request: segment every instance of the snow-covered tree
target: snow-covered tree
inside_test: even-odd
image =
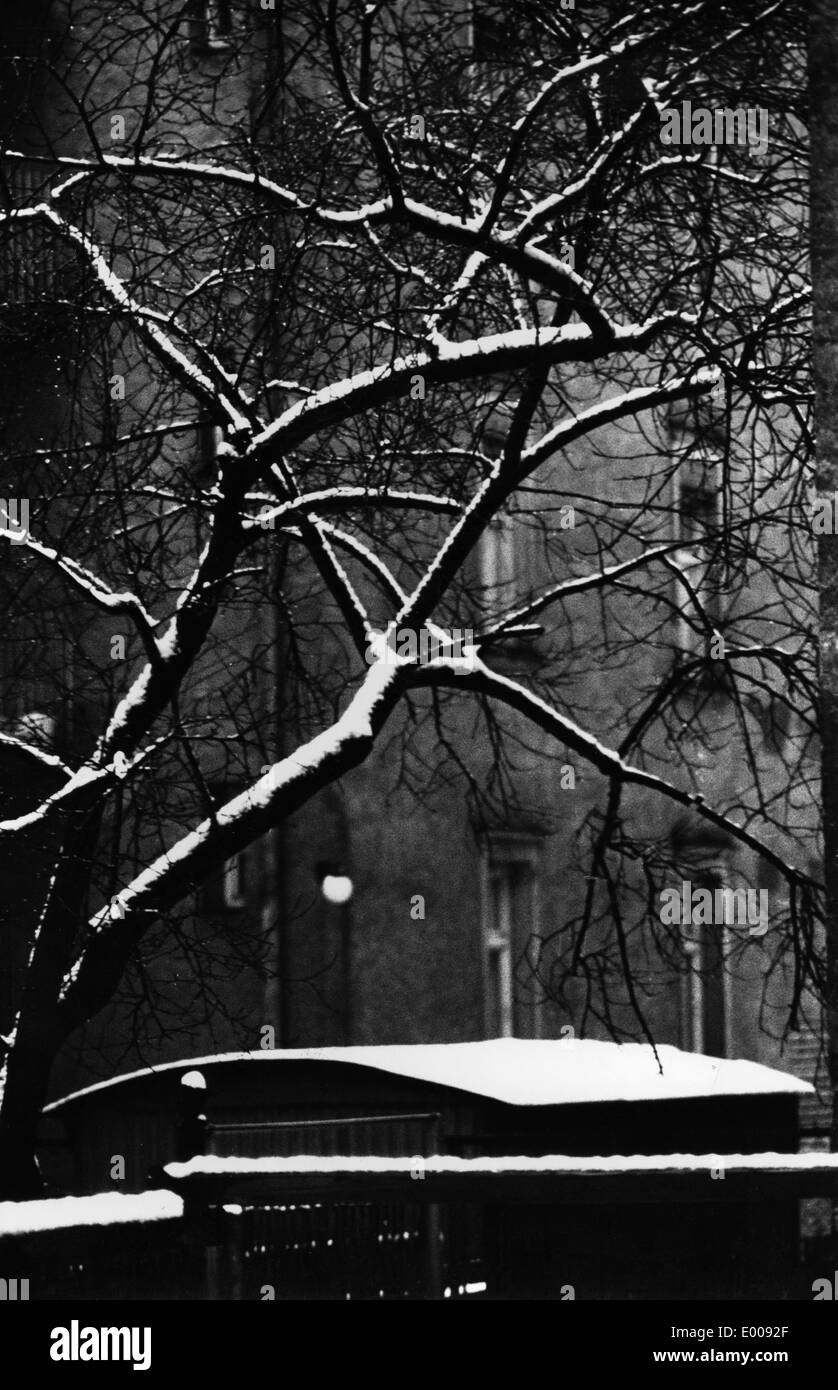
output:
[[[28,945],[0,1080],[0,1180],[8,1194],[33,1190],[35,1133],[56,1050],[136,972],[151,941],[164,951],[197,887],[367,756],[389,729],[408,747],[417,721],[437,721],[439,759],[471,781],[476,800],[512,797],[504,760],[531,729],[542,752],[599,778],[600,808],[583,829],[591,891],[544,976],[551,991],[575,971],[595,993],[616,969],[642,1018],[629,941],[678,854],[637,825],[635,792],[765,861],[784,888],[783,920],[771,935],[771,962],[793,961],[792,1015],[818,976],[811,865],[793,832],[811,824],[813,613],[805,464],[809,449],[802,83],[804,7],[794,0],[590,3],[302,0],[279,6],[129,1],[116,8],[72,1],[9,36],[3,56],[3,306],[6,510],[2,582],[7,601],[5,685],[27,697],[5,707],[4,747],[26,777],[0,827],[4,853],[47,866],[6,914]],[[531,561],[520,583],[502,571],[497,536],[517,526]],[[471,701],[492,760],[477,767],[455,712]],[[598,671],[625,699],[594,710],[585,695]],[[702,779],[708,760],[739,759],[740,785]],[[638,651],[648,654],[655,675],[632,676]]]

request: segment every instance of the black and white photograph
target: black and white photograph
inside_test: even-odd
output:
[[[828,1327],[828,1311],[790,1307],[838,1300],[838,6],[814,0],[4,0],[0,33],[0,1333],[9,1348],[29,1316],[28,1365],[59,1381],[71,1362],[110,1363],[110,1374],[175,1366],[155,1328],[176,1306],[208,1333],[244,1315],[270,1341],[292,1326],[278,1302],[553,1302],[562,1345],[634,1307],[633,1363],[795,1364],[794,1316]]]

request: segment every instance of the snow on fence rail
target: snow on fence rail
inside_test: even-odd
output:
[[[204,1155],[166,1166],[167,1189],[131,1194],[117,1193],[0,1203],[0,1277],[26,1283],[28,1298],[229,1298],[290,1297],[438,1297],[442,1288],[490,1278],[493,1250],[465,1218],[479,1206],[539,1203],[568,1210],[601,1202],[626,1211],[654,1201],[664,1225],[677,1227],[679,1204],[788,1200],[811,1193],[838,1196],[838,1154],[807,1153],[507,1156],[490,1158],[357,1156],[227,1157]]]
[[[615,1203],[700,1201],[717,1202],[750,1200],[758,1193],[760,1198],[791,1199],[811,1196],[838,1197],[838,1153],[654,1154],[591,1156],[561,1155],[463,1158],[447,1155],[428,1157],[347,1156],[231,1157],[204,1155],[165,1165],[165,1181],[185,1198],[188,1209],[227,1202],[395,1200],[426,1202],[510,1201]]]
[[[261,1156],[257,1157],[203,1155],[166,1165],[164,1171],[173,1181],[189,1183],[189,1179],[266,1176],[293,1181],[310,1176],[353,1176],[410,1177],[419,1162],[427,1176],[484,1176],[507,1180],[534,1175],[561,1177],[565,1175],[607,1176],[629,1173],[664,1174],[705,1174],[721,1164],[729,1171],[753,1174],[816,1175],[831,1183],[838,1183],[838,1154],[817,1152],[793,1153],[762,1152],[739,1154],[650,1154],[590,1156],[560,1155],[463,1158],[445,1155],[424,1158],[380,1156],[336,1155]]]
[[[131,1194],[109,1191],[87,1196],[70,1196],[22,1201],[0,1201],[0,1238],[75,1228],[108,1226],[161,1221],[181,1218],[183,1211],[183,1199],[167,1189]]]
[[[184,1200],[169,1190],[154,1190],[134,1194],[109,1191],[87,1196],[70,1196],[0,1203],[0,1279],[9,1287],[27,1290],[22,1296],[32,1300],[174,1298],[196,1296],[204,1281],[204,1248],[183,1218]]]

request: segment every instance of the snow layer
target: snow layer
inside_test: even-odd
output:
[[[838,1173],[838,1154],[765,1152],[753,1154],[676,1154],[589,1156],[558,1155],[485,1157],[470,1159],[449,1156],[421,1157],[299,1155],[288,1157],[263,1157],[255,1158],[203,1156],[165,1166],[166,1176],[174,1181],[200,1176],[254,1177],[269,1175],[288,1177],[322,1174],[416,1175],[418,1171],[430,1176],[467,1174],[484,1175],[507,1175],[526,1174],[563,1175],[709,1173],[722,1167],[726,1176],[741,1173]]]
[[[17,1235],[82,1226],[104,1226],[178,1218],[182,1216],[183,1200],[168,1189],[134,1194],[127,1194],[109,1191],[89,1196],[76,1197],[72,1196],[21,1201],[0,1201],[0,1236]]]
[[[807,1082],[755,1062],[713,1058],[662,1045],[655,1051],[648,1044],[620,1044],[572,1038],[545,1040],[501,1039],[462,1043],[339,1047],[238,1052],[191,1059],[141,1071],[79,1091],[47,1107],[48,1112],[80,1097],[134,1078],[174,1069],[204,1068],[249,1059],[262,1065],[312,1061],[352,1064],[450,1087],[516,1105],[532,1106],[628,1100],[660,1100],[758,1094],[809,1094],[815,1089]],[[212,1094],[212,1074],[207,1081]]]

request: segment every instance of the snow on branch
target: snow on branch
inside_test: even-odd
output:
[[[141,635],[147,650],[152,659],[156,659],[160,654],[153,630],[158,624],[136,595],[130,591],[116,592],[108,588],[102,580],[70,557],[63,556],[56,550],[33,539],[28,533],[21,539],[20,533],[0,527],[0,538],[14,534],[29,551],[42,557],[61,572],[84,597],[97,606],[113,614],[123,613],[130,616]]]
[[[409,393],[413,377],[420,374],[429,385],[445,384],[546,362],[589,361],[601,356],[645,349],[658,335],[672,327],[693,327],[694,315],[669,311],[640,323],[609,327],[605,340],[583,324],[569,324],[554,328],[536,327],[509,331],[456,342],[441,340],[435,352],[418,351],[334,382],[292,406],[255,437],[245,455],[254,473],[260,471],[271,458],[283,454],[320,432],[360,412],[371,409]]]
[[[517,235],[521,236],[553,220],[595,185],[623,155],[630,138],[640,125],[645,114],[644,106],[638,106],[618,130],[607,132],[594,152],[589,167],[573,182],[560,191],[545,198],[530,211],[519,226]],[[707,66],[713,55],[725,49],[732,49],[756,23],[782,7],[782,0],[777,0],[752,20],[747,20],[737,28],[722,32],[721,37],[684,61],[668,79],[654,82],[646,78],[643,83],[648,102],[659,111],[685,86],[691,74]],[[692,7],[692,13],[698,13],[706,7],[702,2]],[[689,13],[685,9],[681,14],[682,19]]]
[[[352,487],[347,485],[304,494],[272,507],[265,506],[257,518],[245,521],[245,529],[264,528],[271,522],[292,520],[298,513],[313,510],[327,514],[357,508],[382,507],[397,510],[420,510],[448,514],[460,514],[463,506],[451,498],[432,494],[408,492],[384,488]]]
[[[107,768],[96,768],[88,763],[71,774],[68,781],[33,810],[0,822],[0,836],[11,835],[27,829],[45,820],[53,810],[71,810],[83,801],[98,780],[104,788],[110,780],[111,774]]]
[[[599,332],[607,332],[610,321],[593,299],[591,288],[584,279],[563,262],[530,244],[522,244],[517,231],[504,236],[492,236],[478,218],[462,219],[408,197],[393,196],[351,211],[327,211],[297,198],[286,189],[251,172],[172,159],[129,158],[103,155],[99,162],[61,158],[57,162],[81,171],[52,192],[53,202],[76,180],[111,169],[137,176],[142,173],[176,173],[219,182],[263,193],[284,211],[304,214],[327,226],[358,226],[367,235],[375,222],[405,220],[432,239],[459,245],[518,271],[522,275],[561,292],[572,294],[574,308],[589,326]],[[49,216],[60,229],[71,226],[45,203],[27,211]],[[75,237],[95,254],[91,258],[98,275],[101,253],[75,228]],[[194,374],[196,368],[183,358],[184,365]],[[130,306],[135,315],[139,306]]]
[[[365,677],[342,715],[329,727],[276,764],[255,783],[223,805],[141,871],[119,893],[125,915],[114,921],[106,905],[88,923],[89,937],[64,978],[60,996],[63,1009],[74,1017],[77,1005],[84,1012],[90,1001],[81,1002],[89,991],[95,995],[109,975],[108,965],[117,956],[123,964],[144,932],[167,907],[181,900],[219,861],[230,857],[310,799],[318,790],[364,760],[402,692],[406,681],[401,666],[381,661],[370,666]]]
[[[111,301],[130,317],[138,332],[184,387],[211,409],[223,408],[234,435],[250,436],[251,424],[234,399],[234,393],[228,389],[229,379],[223,384],[208,377],[175,345],[171,336],[160,327],[159,316],[138,303],[129,293],[124,283],[111,267],[97,245],[78,227],[67,220],[45,203],[32,208],[5,215],[7,219],[29,217],[46,221],[53,225],[61,236],[79,249],[95,275],[101,289]]]
[[[440,324],[458,308],[464,296],[472,289],[480,270],[487,262],[487,256],[482,252],[471,252],[461,273],[453,285],[444,297],[443,302],[429,314],[425,316],[429,340],[434,343],[445,343],[440,333]]]
[[[398,616],[399,624],[409,625],[426,619],[485,528],[487,514],[493,514],[534,469],[560,446],[566,445],[601,425],[638,412],[664,401],[710,390],[718,374],[717,370],[700,366],[684,376],[657,387],[635,389],[596,405],[561,423],[530,448],[522,451],[518,465],[514,468],[494,466],[484,479],[458,522],[454,525]]]
[[[358,651],[362,653],[371,637],[370,621],[364,605],[337,557],[314,510],[299,512],[299,530],[313,560],[344,618],[349,633]],[[289,460],[282,458],[271,467],[282,492],[291,493],[291,500],[296,500],[300,495],[298,483]]]
[[[337,546],[341,547],[361,561],[370,573],[377,577],[388,594],[397,603],[402,603],[406,598],[406,593],[398,583],[391,571],[374,551],[354,536],[328,523],[322,523],[321,529],[326,532]]]
[[[245,190],[262,192],[291,212],[310,213],[314,205],[297,197],[294,193],[259,173],[218,165],[164,156],[120,156],[101,153],[97,159],[69,156],[40,156],[14,151],[4,151],[4,159],[17,162],[35,163],[77,171],[52,188],[50,196],[56,201],[79,183],[117,171],[121,177],[149,175],[180,175],[190,179],[211,181]]]
[[[72,774],[70,769],[61,758],[16,736],[0,732],[0,745],[26,754],[45,766],[59,771],[69,778]]]
[[[590,407],[567,420],[563,420],[521,454],[522,468],[528,472],[548,459],[562,447],[594,429],[629,415],[693,395],[708,394],[720,379],[719,368],[699,364],[690,372],[651,387],[638,387]]]
[[[72,812],[90,804],[91,797],[102,795],[148,761],[158,749],[168,741],[168,734],[149,743],[130,760],[121,751],[116,753],[110,763],[89,761],[76,770],[64,769],[68,774],[68,780],[37,807],[17,817],[0,822],[0,836],[10,835],[29,828],[47,819],[52,812]]]
[[[485,216],[484,227],[488,228],[496,219],[527,134],[542,111],[560,88],[585,76],[594,76],[607,67],[618,64],[627,54],[659,41],[659,32],[653,28],[630,36],[610,46],[607,52],[587,55],[560,69],[545,82],[511,128],[509,145],[495,171],[496,188]],[[695,13],[703,9],[703,2],[685,9],[684,14]]]
[[[404,215],[410,226],[426,234],[430,239],[460,246],[495,263],[509,267],[525,278],[561,293],[569,299],[572,308],[594,333],[608,337],[613,328],[611,320],[595,299],[592,288],[584,278],[564,262],[519,237],[518,230],[494,236],[485,229],[478,216],[465,220],[406,197],[404,201]]]
[[[604,775],[620,783],[639,785],[689,809],[775,867],[788,882],[797,882],[815,888],[821,887],[809,874],[790,863],[746,828],[706,805],[701,794],[688,792],[659,776],[630,763],[587,731],[516,681],[490,670],[480,661],[475,668],[451,678],[457,690],[470,690],[497,700],[527,717],[536,725],[578,754]],[[436,672],[429,667],[416,669],[413,674],[413,683],[417,685],[439,683],[445,669],[441,666]]]
[[[593,574],[561,582],[547,590],[531,602],[511,611],[492,626],[479,633],[479,641],[488,641],[528,622],[555,602],[564,598],[590,591],[637,569],[669,556],[673,552],[683,549],[683,541],[679,540],[652,548],[631,559],[605,567]]]

